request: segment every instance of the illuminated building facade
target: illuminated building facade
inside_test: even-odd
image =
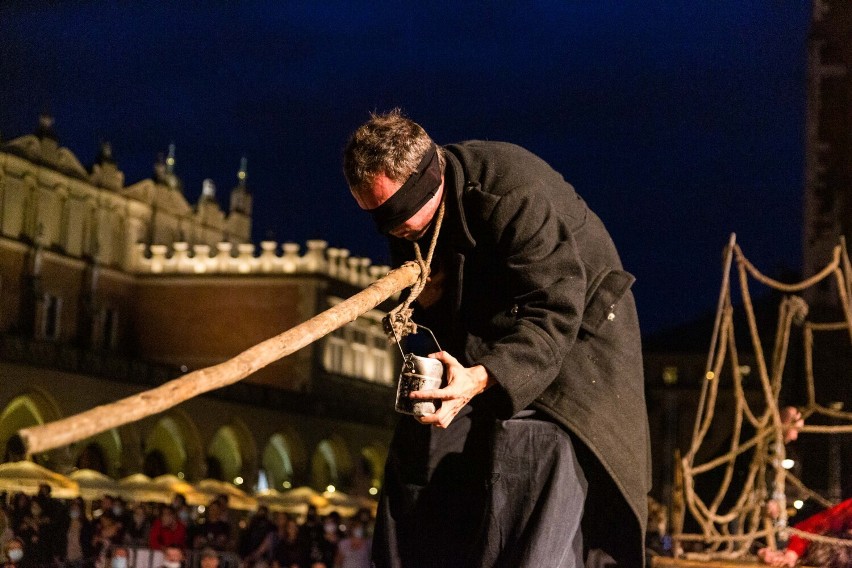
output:
[[[319,241],[309,241],[304,253],[296,243],[250,243],[252,204],[244,159],[226,211],[219,206],[212,181],[206,180],[198,203],[189,204],[175,170],[175,150],[154,166],[154,177],[127,185],[106,144],[92,167],[86,170],[70,150],[60,146],[50,117],[42,116],[37,132],[0,144],[0,434],[0,453],[5,460],[20,459],[21,447],[14,435],[20,428],[61,418],[160,384],[183,373],[221,362],[353,295],[388,270]],[[381,330],[382,311],[374,310],[328,337],[234,385],[182,404],[169,411],[35,458],[60,472],[89,466],[117,478],[139,472],[154,475],[171,473],[192,481],[207,477],[281,489],[308,484],[320,490],[331,484],[364,495],[379,484],[393,422],[393,385],[399,360]]]

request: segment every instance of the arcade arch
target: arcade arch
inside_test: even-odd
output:
[[[203,469],[203,452],[198,429],[189,417],[181,411],[174,411],[161,418],[149,432],[145,438],[143,472],[150,477],[166,474],[172,474],[190,480],[200,479]]]
[[[387,454],[387,447],[374,443],[362,448],[360,453],[360,457],[356,474],[355,486],[359,490],[359,494],[363,491],[371,495],[377,494],[381,486]]]
[[[81,442],[77,446],[74,458],[75,466],[80,469],[91,469],[114,478],[120,478],[124,445],[118,429],[113,428]]]
[[[16,461],[24,458],[23,451],[23,444],[16,434],[20,429],[42,424],[60,419],[62,415],[54,398],[47,393],[38,389],[32,389],[13,398],[6,406],[0,416],[0,455],[4,461]]]
[[[352,459],[343,439],[335,435],[319,442],[314,452],[311,461],[311,484],[315,489],[324,490],[330,485],[338,488],[351,482],[352,476]]]
[[[262,467],[267,477],[269,487],[280,491],[292,488],[300,484],[303,479],[306,468],[306,456],[303,443],[295,432],[280,432],[271,436],[264,449],[262,457]]]
[[[253,436],[247,427],[240,421],[235,421],[218,429],[207,448],[207,477],[235,483],[238,478],[247,482],[250,486],[257,470],[257,446]]]

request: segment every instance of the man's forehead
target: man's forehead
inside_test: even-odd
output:
[[[383,173],[379,173],[374,177],[372,181],[367,187],[360,190],[352,192],[356,201],[361,208],[366,210],[373,209],[379,206],[392,196],[401,186],[401,183],[393,181]]]

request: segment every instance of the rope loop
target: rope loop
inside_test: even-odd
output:
[[[442,200],[438,211],[434,229],[425,260],[423,257],[418,242],[413,242],[416,263],[420,268],[420,273],[409,294],[405,301],[390,311],[383,321],[384,330],[388,336],[390,341],[395,341],[408,335],[417,333],[417,326],[411,319],[414,310],[410,307],[428,283],[431,268],[431,264],[445,213],[445,195]]]

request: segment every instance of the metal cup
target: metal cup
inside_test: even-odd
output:
[[[425,416],[433,414],[440,406],[440,401],[422,400],[415,401],[408,397],[412,391],[436,389],[442,387],[443,365],[439,360],[410,354],[405,354],[403,367],[399,377],[395,406],[396,412],[418,416]]]

